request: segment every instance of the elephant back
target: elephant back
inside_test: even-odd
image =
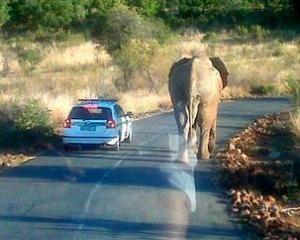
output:
[[[205,56],[199,57],[193,59],[191,88],[190,89],[192,98],[199,102],[202,106],[206,106],[212,102],[218,101],[220,94],[219,81],[220,83],[220,74],[212,64],[209,58]]]
[[[191,75],[192,59],[188,58],[183,58],[173,64],[169,74],[169,89],[171,96],[180,95],[181,95],[185,98],[187,98],[189,94]]]

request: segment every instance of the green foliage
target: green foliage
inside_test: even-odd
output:
[[[216,32],[210,32],[212,33],[208,33],[203,37],[203,41],[205,42],[212,43],[210,44],[218,43],[220,40],[218,34],[214,33]]]
[[[124,74],[122,82],[116,82],[116,86],[121,90],[128,90],[130,86],[131,75],[135,71],[141,71],[139,72],[147,71],[149,66],[151,63],[154,55],[160,44],[155,40],[147,40],[147,41],[139,39],[131,39],[128,44],[129,45],[124,46],[119,50],[115,52],[115,58],[116,62]]]
[[[286,81],[286,87],[288,92],[294,99],[296,106],[299,107],[300,105],[300,79],[297,79],[291,76],[290,75]]]
[[[198,22],[207,23],[213,19],[216,16],[214,15],[219,13],[218,9],[222,8],[224,1],[212,0],[207,1],[193,0],[192,1],[186,0],[181,0],[183,1],[179,1],[179,7],[178,5],[179,12],[179,16],[188,19],[192,22]]]
[[[138,12],[145,16],[150,17],[156,16],[159,13],[164,2],[165,1],[157,0],[126,0],[126,1],[129,6],[134,6],[137,8]]]
[[[294,15],[293,10],[296,6],[292,2],[297,0],[226,0],[222,1],[214,0],[181,0],[176,3],[178,10],[176,16],[178,23],[182,18],[184,23],[195,24],[207,27],[218,26],[230,26],[238,24],[241,25],[261,25],[274,26],[282,24],[286,24],[287,20],[292,20]]]
[[[17,46],[15,49],[15,51],[17,54],[19,62],[23,70],[26,72],[34,69],[37,64],[42,61],[42,54],[39,48],[31,48],[27,49],[27,48],[21,46]]]
[[[112,9],[115,4],[116,0],[92,0],[88,5],[88,15],[91,16],[106,16],[111,9]]]
[[[37,100],[34,100],[30,101],[25,105],[21,115],[17,118],[15,122],[17,129],[21,130],[22,131],[33,131],[38,132],[46,130],[48,132],[45,134],[48,134],[49,127],[51,126],[49,119],[49,111],[42,106],[41,106]]]
[[[123,75],[123,79],[117,79],[115,82],[116,87],[120,90],[129,90],[132,75],[135,71],[146,72],[150,79],[150,74],[147,68],[154,54],[156,48],[158,48],[159,44],[164,43],[171,36],[170,31],[162,21],[155,20],[154,18],[150,18],[142,17],[137,11],[121,3],[117,3],[108,13],[101,31],[95,31],[94,38],[96,42],[100,42],[104,44],[109,52],[113,55],[117,64],[122,71]],[[138,1],[131,1],[131,4],[136,3]]]
[[[267,38],[269,36],[270,32],[270,31],[263,27],[259,25],[252,25],[248,27],[239,25],[240,26],[237,26],[235,30],[236,34],[236,38],[242,40],[250,40],[248,39],[255,40],[263,40]]]
[[[50,141],[53,136],[53,129],[52,125],[50,121],[49,111],[39,104],[39,101],[33,100],[21,105],[15,102],[8,103],[4,102],[0,103],[0,132],[1,136],[0,141],[0,148],[11,147],[29,147],[39,145],[47,141]]]
[[[284,26],[289,23],[295,22],[296,17],[300,18],[299,1],[295,0],[225,0],[223,1],[215,0],[110,0],[9,0],[0,0],[0,26],[7,22],[5,29],[10,32],[15,32],[15,30],[28,30],[43,36],[60,33],[73,29],[89,30],[91,25],[97,21],[98,28],[103,27],[105,19],[110,19],[113,14],[112,9],[119,8],[120,18],[124,20],[124,14],[128,14],[128,19],[140,17],[155,18],[161,18],[171,26],[175,27],[191,25],[199,26],[203,28],[213,28],[228,27],[237,25],[246,26],[261,25],[266,27],[279,26]],[[120,8],[123,4],[123,9]]]
[[[105,21],[103,31],[98,35],[94,35],[96,41],[103,42],[111,53],[122,48],[122,46],[127,46],[131,39],[156,39],[160,42],[164,42],[168,37],[169,31],[165,25],[161,22],[156,20],[150,19],[145,19],[139,15],[137,11],[133,9],[131,9],[127,6],[122,4],[118,4],[110,10]]]
[[[129,9],[126,5],[120,4],[111,9],[111,10],[108,14],[102,36],[103,41],[110,52],[113,52],[120,49],[123,45],[127,45],[131,38],[145,38],[147,33],[144,30],[144,21],[142,17],[134,10]]]
[[[0,0],[0,29],[2,26],[9,18],[8,9],[9,11],[8,4],[8,0]]]
[[[276,92],[276,88],[272,85],[253,85],[255,86],[251,86],[250,93],[254,95],[270,95],[275,93]]]
[[[85,16],[86,12],[86,0],[72,0],[68,1],[62,0],[34,0],[36,1],[24,0],[21,1],[17,0],[11,0],[10,5],[10,15],[11,19],[10,24],[14,29],[20,29],[20,28],[25,30],[36,31],[40,29],[44,30],[45,29],[49,32],[53,32],[57,30],[69,26],[73,22],[77,22],[82,20]]]

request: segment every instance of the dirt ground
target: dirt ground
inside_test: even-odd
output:
[[[299,174],[300,168],[299,148],[296,148],[295,139],[288,127],[290,117],[290,113],[280,113],[257,120],[246,129],[235,136],[230,140],[225,149],[217,153],[220,175],[219,183],[226,189],[231,203],[230,210],[244,221],[254,225],[259,231],[265,239],[300,239],[300,187],[299,189],[300,178]]]

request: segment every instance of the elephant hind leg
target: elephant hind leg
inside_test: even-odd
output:
[[[210,153],[213,153],[215,151],[216,143],[216,121],[215,119],[213,127],[211,128],[210,133],[208,147]]]
[[[201,140],[199,145],[199,149],[198,152],[197,157],[199,160],[202,159],[206,160],[210,158],[210,154],[208,149],[208,145],[209,133],[210,133],[209,129],[202,127],[201,130],[201,134],[200,136]]]
[[[195,104],[192,109],[191,107],[192,114],[190,114],[194,117],[191,120],[192,125],[190,129],[189,135],[190,137],[188,141],[189,141],[189,145],[192,147],[196,147],[197,139],[197,130],[196,132],[197,127],[198,123],[197,125],[198,113],[198,106],[195,102]]]
[[[198,122],[201,130],[200,142],[197,155],[198,159],[209,159],[210,157],[210,152],[211,154],[214,150],[215,142],[215,137],[216,133],[215,129],[216,121],[217,109],[217,105],[213,104],[211,105],[200,109],[199,114]]]

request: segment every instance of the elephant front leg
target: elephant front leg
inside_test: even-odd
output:
[[[208,147],[210,131],[209,129],[201,129],[201,131],[200,142],[197,157],[199,160],[202,159],[206,160],[210,158],[210,155]]]
[[[190,147],[194,147],[197,143],[197,135],[196,126],[193,126],[191,129],[190,138],[188,139],[188,143]]]
[[[215,151],[216,143],[216,119],[214,123],[214,124],[211,130],[210,131],[209,141],[208,146],[209,152],[212,153]]]
[[[189,123],[188,118],[188,114],[187,110],[186,105],[181,103],[177,103],[174,108],[175,117],[178,129],[179,136],[178,149],[179,154],[178,154],[180,162],[181,161],[187,163],[189,163],[188,146]]]

